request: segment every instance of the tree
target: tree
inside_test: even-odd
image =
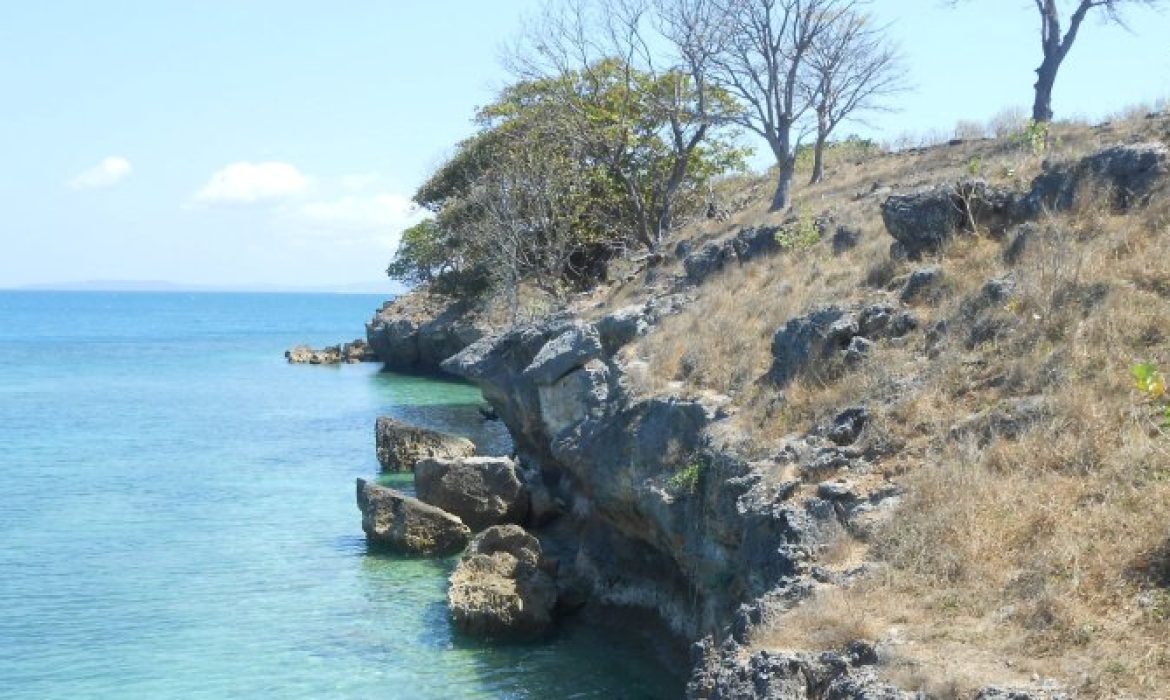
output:
[[[1041,41],[1043,60],[1038,68],[1032,119],[1037,122],[1049,122],[1053,119],[1052,93],[1059,68],[1074,43],[1082,23],[1093,9],[1100,8],[1105,12],[1108,20],[1123,24],[1120,12],[1126,4],[1143,4],[1151,6],[1157,4],[1160,0],[1078,0],[1070,17],[1067,31],[1062,32],[1060,5],[1057,0],[1034,0],[1041,20]]]
[[[826,144],[837,126],[863,112],[883,109],[885,99],[905,88],[906,70],[897,51],[887,38],[883,27],[877,26],[869,15],[852,11],[842,16],[814,39],[809,56],[805,88],[816,119],[816,134],[813,151],[813,168],[810,185],[824,180],[824,152]]]
[[[653,251],[675,223],[679,198],[716,173],[742,165],[744,153],[715,131],[739,108],[730,94],[709,82],[711,0],[554,0],[547,5],[541,22],[531,30],[511,58],[512,67],[523,79],[561,88],[558,97],[577,124],[568,134],[603,165],[625,196],[625,206],[634,225],[636,241]]]
[[[811,107],[808,93],[801,88],[816,41],[839,21],[850,15],[857,3],[853,0],[719,0],[720,14],[713,58],[712,80],[744,103],[746,108],[736,118],[737,122],[766,141],[774,154],[779,171],[771,211],[781,211],[789,206],[796,161],[794,151],[803,135],[792,133]]]

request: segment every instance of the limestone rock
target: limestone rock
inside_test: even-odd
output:
[[[542,549],[538,540],[516,525],[500,525],[489,528],[475,538],[451,576],[448,599],[452,616],[457,627],[464,632],[475,637],[494,639],[531,639],[545,633],[551,624],[553,608],[556,602],[556,586],[551,576],[541,568]]]
[[[901,246],[907,256],[915,260],[925,253],[936,252],[957,233],[969,230],[972,219],[980,227],[999,232],[1028,218],[1030,211],[1021,197],[1010,191],[992,186],[981,180],[966,180],[953,185],[946,185],[908,194],[890,196],[881,206],[883,221],[888,232]]]
[[[375,361],[376,355],[365,340],[357,339],[351,342],[338,345],[328,346],[318,350],[306,345],[299,345],[285,352],[285,357],[290,364],[308,364],[321,365],[346,363],[347,364]]]
[[[470,529],[457,517],[390,488],[383,487],[359,478],[357,482],[357,502],[362,514],[362,527],[369,541],[396,551],[409,554],[448,555],[457,552],[465,547],[471,535]]]
[[[383,416],[378,418],[376,424],[376,451],[378,459],[384,471],[412,471],[419,460],[430,458],[442,458],[449,459],[472,456],[475,452],[475,445],[468,439],[403,423],[392,418]]]
[[[451,303],[449,298],[422,290],[416,291],[385,304],[366,325],[367,341],[374,356],[388,367],[396,370],[432,373],[441,371],[440,363],[494,330],[490,322],[479,315],[475,307],[469,304]]]
[[[455,459],[422,459],[415,465],[414,476],[417,497],[424,502],[440,508],[457,516],[475,532],[498,524],[523,522],[529,511],[529,497],[528,492],[518,473],[515,461],[505,457],[467,457]]]
[[[859,332],[857,321],[852,314],[837,306],[827,306],[791,320],[775,334],[772,344],[773,363],[770,372],[771,380],[779,385],[787,384],[814,363],[826,360],[848,348],[850,342]]]

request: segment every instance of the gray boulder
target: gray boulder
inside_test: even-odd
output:
[[[1018,195],[1008,190],[994,187],[981,180],[966,180],[953,185],[945,185],[914,193],[890,196],[881,206],[882,218],[887,230],[908,257],[916,259],[927,253],[936,252],[957,233],[971,230],[971,221],[994,232],[1001,232],[1010,226],[1027,219],[1031,211]]]
[[[556,601],[556,586],[551,576],[542,569],[542,550],[538,540],[517,525],[500,525],[489,528],[475,538],[451,575],[448,599],[452,617],[457,627],[465,633],[479,638],[496,639],[531,639],[545,633],[552,622],[552,611]]]
[[[380,486],[359,478],[357,482],[357,502],[362,514],[362,528],[370,542],[402,553],[447,556],[459,551],[467,545],[472,532],[458,517],[392,489]]]
[[[403,472],[413,470],[417,462],[422,459],[435,458],[451,459],[472,456],[475,452],[475,445],[468,439],[403,423],[392,418],[383,416],[378,418],[376,424],[376,453],[383,470]]]
[[[529,511],[529,494],[518,473],[516,465],[511,459],[504,457],[469,457],[454,459],[422,459],[415,465],[414,476],[417,497],[424,502],[438,507],[457,516],[475,532],[498,524],[523,522]]]
[[[903,303],[909,303],[917,301],[924,301],[931,302],[936,301],[940,293],[944,277],[943,269],[939,266],[933,265],[914,270],[907,279],[900,294],[900,298]]]
[[[827,306],[791,320],[774,335],[772,345],[773,362],[769,375],[774,383],[783,385],[788,383],[815,364],[829,360],[848,348],[851,340],[859,333],[858,323],[854,315],[837,306]]]

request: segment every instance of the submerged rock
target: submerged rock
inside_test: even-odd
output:
[[[457,627],[464,632],[479,638],[502,639],[528,639],[540,636],[550,627],[556,598],[556,586],[551,576],[541,568],[542,549],[538,540],[517,525],[497,525],[486,530],[475,538],[451,576],[448,599],[452,616]]]
[[[472,531],[457,517],[395,490],[378,485],[359,478],[357,482],[357,502],[362,514],[362,527],[370,542],[403,553],[433,555],[450,555],[466,547]]]
[[[376,424],[376,452],[383,471],[412,471],[419,460],[432,458],[451,459],[472,456],[475,452],[475,446],[469,439],[403,423],[392,418],[383,416],[378,418]]]
[[[417,496],[424,502],[438,507],[458,516],[475,532],[500,523],[522,523],[529,512],[529,497],[527,489],[520,478],[514,461],[505,457],[470,457],[454,459],[422,459],[415,465],[414,478]]]

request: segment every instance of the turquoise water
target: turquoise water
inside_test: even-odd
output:
[[[354,477],[376,474],[372,437],[375,416],[387,414],[469,435],[490,450],[506,447],[506,438],[477,415],[478,392],[464,385],[381,373],[375,365],[332,367],[288,366],[282,350],[299,342],[322,344],[355,337],[380,299],[364,296],[0,292],[0,698],[677,698],[680,685],[623,636],[570,626],[544,644],[492,649],[458,637],[447,622],[444,581],[453,563],[367,553],[354,500]]]

